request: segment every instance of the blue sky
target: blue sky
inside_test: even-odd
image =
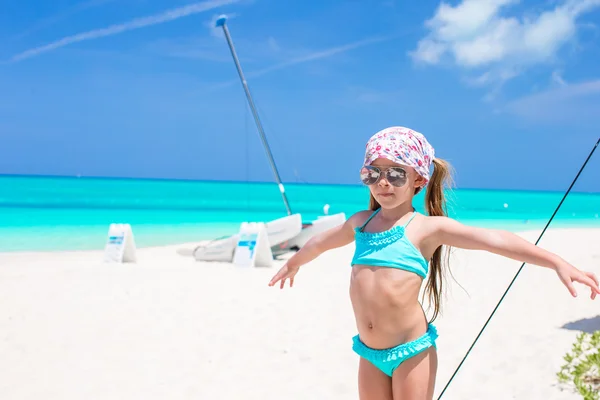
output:
[[[284,182],[356,184],[365,142],[374,132],[392,125],[408,126],[425,134],[441,157],[455,165],[457,187],[556,190],[566,190],[600,134],[600,0],[566,0],[532,1],[504,0],[421,1],[377,0],[370,1],[232,0],[197,2],[178,0],[3,0],[0,10],[0,173],[268,181],[273,180],[225,40],[213,23],[220,14],[229,14],[228,25]],[[574,190],[600,191],[600,153],[591,160]]]

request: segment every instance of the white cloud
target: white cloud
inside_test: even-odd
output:
[[[436,14],[433,18],[426,22],[426,26],[437,33],[438,38],[444,41],[459,41],[472,38],[473,35],[484,31],[488,28],[489,24],[496,16],[500,8],[516,2],[515,0],[465,0],[455,7],[442,2],[439,7]]]
[[[551,77],[552,82],[560,86],[567,86],[567,84],[565,80],[563,79],[562,74],[558,71],[554,70]]]
[[[262,69],[244,73],[247,78],[255,78],[269,73],[275,71],[318,60],[327,58],[359,48],[393,39],[395,36],[388,36],[386,37],[374,37],[361,40],[347,44],[323,50],[310,52],[310,53],[300,56],[291,58],[287,60]],[[236,78],[229,81],[220,83],[214,86],[212,90],[215,90],[233,85],[239,82]]]
[[[312,61],[331,57],[337,54],[344,53],[358,48],[389,40],[393,37],[389,36],[390,37],[377,37],[365,39],[356,42],[320,51],[313,52],[302,56],[296,57],[260,70],[249,73],[249,76],[258,76],[277,70]]]
[[[427,38],[419,41],[417,51],[413,54],[421,61],[431,64],[435,64],[439,62],[442,56],[446,52],[446,47],[441,43],[439,43],[431,39]]]
[[[240,0],[210,0],[212,1],[199,2],[165,11],[162,13],[144,17],[137,18],[124,23],[110,26],[106,28],[93,30],[65,37],[46,45],[30,49],[14,56],[9,60],[12,62],[19,61],[75,43],[114,35],[124,32],[171,21],[195,14],[211,10],[222,6],[239,2]]]
[[[459,5],[452,6],[442,2],[433,17],[424,24],[430,30],[429,34],[418,42],[416,50],[410,53],[415,61],[433,65],[449,59],[457,65],[470,70],[487,70],[478,80],[492,83],[509,79],[531,65],[552,61],[562,47],[574,38],[577,31],[577,19],[584,13],[591,11],[600,5],[600,0],[565,0],[553,8],[534,15],[530,13],[522,17],[505,15],[519,0],[463,0]]]
[[[74,4],[73,6],[63,10],[57,14],[47,17],[39,21],[25,31],[12,37],[11,40],[20,39],[47,27],[54,25],[62,20],[72,16],[83,11],[89,10],[89,9],[107,4],[116,1],[114,0],[88,0],[83,2]]]
[[[551,89],[520,98],[507,104],[504,110],[525,119],[545,123],[566,122],[570,124],[585,122],[593,122],[597,125],[600,120],[600,79],[587,81],[574,84],[568,84],[557,75],[560,79],[559,85]]]

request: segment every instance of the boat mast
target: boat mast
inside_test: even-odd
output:
[[[227,17],[225,15],[221,15],[216,22],[216,27],[220,27],[222,28],[233,58],[241,81],[258,130],[261,139],[271,167],[280,190],[288,215],[292,214],[290,206],[285,193],[285,189],[283,183],[282,183],[269,146],[267,142],[265,134],[257,112],[245,78],[243,74],[242,69],[235,51],[233,43],[230,36],[229,31],[226,25],[226,21]]]

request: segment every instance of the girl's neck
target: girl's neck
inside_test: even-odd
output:
[[[412,204],[408,202],[392,209],[383,209],[382,207],[379,213],[381,218],[385,220],[392,221],[396,221],[415,210]]]

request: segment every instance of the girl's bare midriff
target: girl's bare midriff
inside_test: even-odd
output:
[[[369,347],[376,349],[387,349],[417,339],[427,331],[427,320],[418,299],[422,279],[414,273],[394,268],[354,265],[352,269],[350,287],[350,296],[355,315],[357,328],[361,341]]]

